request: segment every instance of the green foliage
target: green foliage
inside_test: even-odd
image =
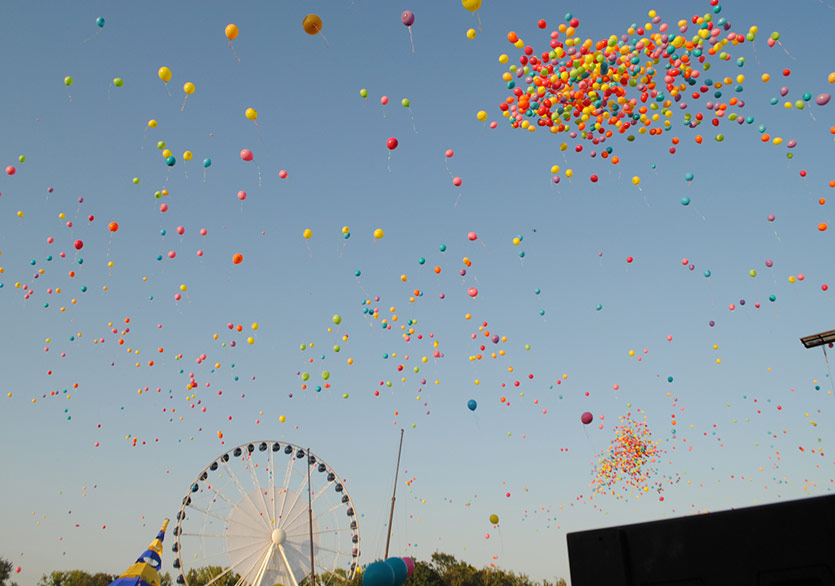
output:
[[[233,572],[228,572],[215,581],[215,579],[222,574],[223,570],[220,566],[207,566],[195,569],[190,569],[186,575],[186,581],[189,586],[205,586],[211,581],[213,586],[235,586],[239,579],[239,575]]]
[[[0,586],[17,586],[15,582],[10,581],[13,572],[14,566],[12,562],[0,556]]]
[[[100,572],[92,574],[82,570],[70,570],[68,571],[54,571],[47,575],[43,575],[37,586],[107,586],[119,576]]]

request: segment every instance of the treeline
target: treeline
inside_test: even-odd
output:
[[[535,581],[525,574],[488,567],[477,569],[468,563],[458,560],[450,554],[436,552],[432,554],[431,561],[416,561],[414,573],[406,580],[403,586],[566,586],[566,581],[562,579]],[[93,574],[81,570],[54,571],[41,577],[37,586],[107,586],[119,576],[100,572]],[[348,583],[344,570],[316,576],[316,586],[362,586],[362,573],[358,572],[352,581]],[[186,575],[187,586],[204,586],[221,573],[221,567],[209,566],[208,567],[189,570]],[[0,586],[18,586],[10,580],[14,566],[0,556]],[[211,586],[234,586],[238,579],[237,575],[228,572]],[[161,586],[172,586],[173,580],[168,572],[161,574]],[[309,579],[305,578],[299,586],[308,586]]]

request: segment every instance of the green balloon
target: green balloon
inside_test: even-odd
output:
[[[321,377],[322,375],[323,380],[328,380],[330,377],[330,375],[329,371],[323,371]]]
[[[337,325],[338,325],[341,323],[342,319],[340,315],[338,314],[334,314],[332,318],[333,323]]]
[[[362,98],[366,98],[368,97],[368,93],[367,89],[361,89],[360,91],[360,95]]]
[[[307,381],[309,378],[309,373],[305,372],[303,372],[301,376],[303,381]]]
[[[117,87],[122,87],[124,84],[124,82],[122,78],[117,77],[113,79],[113,84]]]
[[[410,100],[407,98],[403,98],[401,101],[402,106],[408,108],[410,105]]]
[[[64,82],[66,86],[71,86],[73,83],[73,79],[71,76],[67,76],[64,78]]]

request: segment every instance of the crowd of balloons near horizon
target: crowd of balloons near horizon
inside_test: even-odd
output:
[[[683,369],[738,368],[744,378],[772,374],[772,363],[751,365],[745,328],[768,319],[773,336],[795,335],[784,319],[789,308],[830,302],[831,270],[807,266],[802,250],[833,250],[826,190],[835,188],[830,152],[804,152],[805,142],[835,136],[829,86],[835,82],[822,56],[814,63],[815,77],[797,75],[783,60],[795,58],[779,32],[763,32],[754,23],[735,30],[718,0],[704,0],[704,14],[662,16],[657,10],[598,39],[582,37],[595,14],[544,14],[535,22],[490,22],[489,3],[463,0],[447,10],[461,22],[455,42],[475,44],[499,72],[463,92],[479,96],[479,108],[460,112],[482,149],[551,154],[541,169],[520,167],[513,161],[503,171],[541,179],[542,192],[504,195],[491,213],[497,219],[541,194],[542,208],[529,210],[530,229],[508,221],[500,240],[492,226],[471,222],[464,210],[497,196],[472,193],[474,168],[486,176],[499,171],[494,159],[473,163],[464,140],[423,130],[420,116],[436,114],[380,71],[358,70],[347,102],[327,84],[310,92],[310,113],[282,111],[273,101],[236,88],[236,101],[217,106],[217,119],[201,120],[201,137],[186,145],[170,139],[178,123],[218,89],[187,55],[145,62],[148,80],[102,70],[98,80],[73,72],[54,76],[48,91],[76,108],[97,83],[111,106],[121,95],[142,96],[143,108],[121,112],[136,136],[120,138],[138,159],[125,158],[122,184],[99,187],[134,199],[120,209],[77,189],[75,172],[98,182],[98,162],[62,176],[45,162],[47,122],[31,137],[6,136],[0,167],[0,307],[10,317],[6,369],[29,382],[3,387],[0,427],[37,412],[40,426],[73,425],[62,455],[127,459],[139,451],[198,442],[209,453],[225,450],[231,435],[305,434],[310,409],[355,419],[369,429],[405,428],[416,443],[406,453],[413,471],[424,432],[467,447],[495,439],[524,442],[536,436],[539,465],[560,469],[568,458],[580,458],[581,475],[565,473],[559,483],[577,497],[556,502],[542,492],[527,496],[532,479],[503,477],[502,464],[489,471],[496,482],[444,498],[444,505],[470,509],[473,550],[490,552],[475,561],[495,568],[504,552],[500,526],[564,533],[563,518],[580,509],[602,515],[652,506],[650,516],[706,512],[707,506],[676,497],[685,489],[703,489],[708,481],[686,470],[690,453],[717,450],[708,475],[721,468],[731,435],[763,458],[732,469],[728,483],[756,483],[769,496],[792,487],[807,494],[832,492],[830,402],[835,391],[826,351],[816,371],[793,386],[772,391],[755,385],[718,398],[685,390],[700,386],[695,373],[667,370],[666,363],[685,364]],[[316,180],[335,175],[327,138],[286,136],[269,130],[281,116],[333,116],[367,123],[380,176],[346,169],[340,199],[419,171],[445,188],[419,197],[432,218],[406,228],[394,194],[390,202],[359,200],[351,218],[327,213],[343,204],[317,194]],[[670,231],[678,221],[700,226],[692,253],[671,263],[658,242],[652,260],[633,250],[586,252],[598,226],[585,227],[567,211],[598,205],[602,223],[617,213],[609,202],[632,198],[638,219],[645,209],[669,205]],[[766,149],[801,195],[785,211],[742,205],[758,195],[729,193],[721,212],[710,199],[726,189],[722,175],[757,172],[733,168],[729,149]],[[352,47],[337,46],[342,8],[325,4],[293,21],[294,40],[323,64]],[[397,8],[383,24],[400,34],[403,73],[430,43],[446,42],[419,5]],[[252,48],[268,40],[251,38],[243,20],[232,23],[207,15],[227,61],[236,67],[259,60],[265,76],[269,61]],[[415,572],[415,557],[446,546],[401,544],[415,554],[366,563],[362,586],[403,586]],[[623,324],[638,311],[613,283],[623,283],[660,300],[647,314],[647,328],[625,332]],[[736,274],[728,276],[701,253],[718,234],[738,230],[739,249],[724,247],[722,264],[734,263]],[[125,26],[109,15],[89,19],[78,39],[94,51],[95,43]],[[582,371],[568,358],[629,337],[616,362],[601,349],[598,367]],[[411,507],[407,524],[421,521],[417,510],[433,500],[416,475],[404,481]],[[684,274],[689,292],[702,287],[707,314],[679,304],[672,283]],[[771,249],[751,251],[744,241],[751,226],[773,235]],[[659,332],[651,323],[690,312],[699,316],[691,325]],[[208,194],[220,177],[241,173],[240,187]],[[321,161],[317,173],[303,173],[287,153]],[[635,231],[636,250],[647,227],[625,217],[617,229]],[[570,340],[568,324],[580,317],[590,333]],[[571,290],[596,286],[597,297],[571,302]],[[420,70],[407,83],[432,86],[432,72]],[[250,143],[227,139],[229,126],[249,132]],[[675,177],[675,193],[659,193],[660,177]],[[155,161],[155,176],[136,171],[136,160]],[[316,198],[316,213],[303,217],[296,211]],[[443,108],[460,108],[458,93],[443,98]],[[513,444],[516,456],[526,457],[533,442]],[[41,194],[18,187],[24,180],[42,186]],[[106,380],[110,390],[98,398],[90,391]],[[750,421],[771,419],[747,437]],[[466,221],[466,228],[447,231],[447,221]],[[16,139],[31,152],[11,155]]]

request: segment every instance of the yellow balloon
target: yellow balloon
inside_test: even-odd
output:
[[[349,227],[347,226],[343,226],[342,231],[343,234],[348,234],[350,231]]]
[[[168,149],[164,149],[162,153],[163,158],[166,158],[173,155],[172,151]]]
[[[158,122],[156,120],[152,119],[150,121],[149,119],[147,126],[150,128],[155,128],[158,126]]]
[[[310,14],[304,17],[302,25],[303,29],[306,33],[310,35],[314,35],[319,34],[322,30],[322,20],[318,15],[314,14]]]
[[[480,121],[485,121],[487,118],[487,112],[482,110],[477,113],[477,119]]]
[[[476,36],[476,30],[471,28],[466,31],[466,37],[471,40],[475,38]]]
[[[186,161],[188,161],[192,159],[193,157],[193,153],[190,151],[185,151],[183,154],[183,159]]]
[[[172,74],[171,70],[167,67],[163,66],[158,70],[158,75],[161,80],[166,83],[171,80]]]
[[[489,518],[491,524],[498,524],[499,520],[499,518],[496,514],[492,514]]]
[[[250,120],[256,120],[258,115],[256,110],[253,108],[247,108],[245,112],[245,116]]]
[[[379,239],[383,238],[384,234],[384,230],[380,228],[376,228],[373,234],[375,239]]]
[[[560,166],[558,165],[553,165],[551,168],[551,173],[554,174],[558,174],[560,171]]]
[[[230,41],[235,39],[239,33],[238,27],[234,24],[228,24],[225,29],[225,33],[227,37]]]
[[[306,239],[310,239],[312,236],[312,230],[310,229],[305,229],[303,232],[303,237]]]
[[[641,179],[637,176],[633,176],[632,179],[632,184],[636,186],[640,184]]]
[[[473,12],[479,9],[481,5],[481,0],[462,0],[462,4],[465,9],[469,11]]]
[[[184,84],[183,89],[186,94],[189,95],[193,94],[196,89],[195,85],[191,82],[188,82]]]
[[[573,176],[573,172],[571,169],[567,169],[565,174],[567,178],[571,178]]]

